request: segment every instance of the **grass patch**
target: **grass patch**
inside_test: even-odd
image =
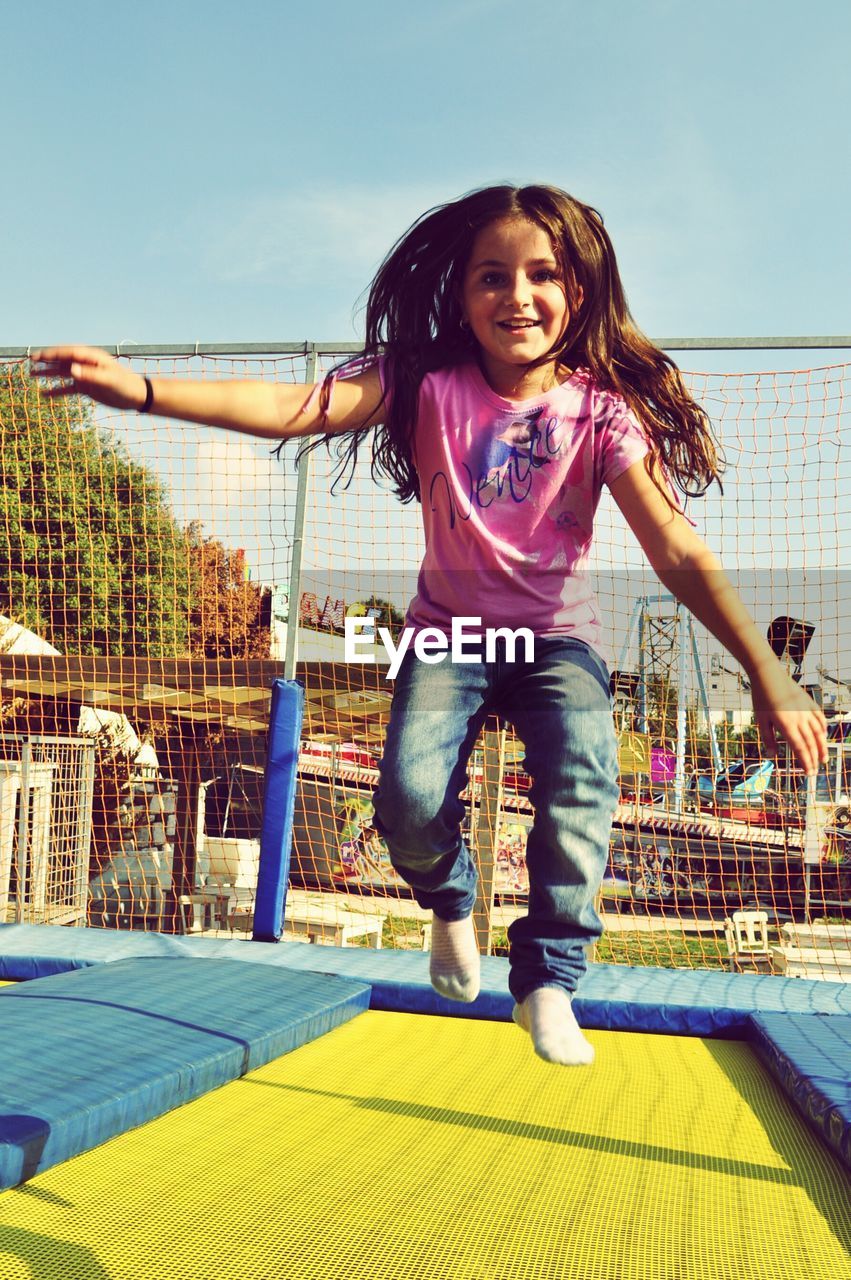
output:
[[[416,918],[399,917],[388,915],[385,919],[382,932],[382,946],[389,949],[422,950],[423,936],[423,922]]]
[[[647,967],[705,969],[728,969],[728,959],[725,944],[714,935],[693,936],[661,931],[657,933],[637,932],[623,932],[604,934],[595,947],[594,958],[595,962]],[[492,954],[508,956],[507,933],[497,929],[494,933]]]
[[[594,957],[596,962],[677,969],[681,968],[704,969],[728,969],[726,945],[714,935],[685,935],[665,931],[656,933],[629,932],[604,934],[597,944]]]
[[[593,958],[596,962],[673,969],[728,969],[728,957],[723,938],[714,934],[690,935],[668,931],[648,932],[622,932],[603,933],[596,946]],[[414,918],[387,917],[383,926],[382,946],[391,949],[422,950],[422,922]],[[497,928],[493,934],[491,955],[507,957],[509,952],[507,930]]]

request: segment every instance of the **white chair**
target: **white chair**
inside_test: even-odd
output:
[[[205,836],[197,860],[199,887],[185,902],[192,907],[191,932],[203,927],[208,910],[213,914],[213,923],[224,929],[234,927],[238,916],[249,928],[255,907],[261,843],[255,839]],[[355,912],[331,895],[290,890],[287,895],[284,926],[289,935],[306,937],[311,942],[329,942],[345,947],[361,936],[377,950],[382,947],[382,930],[387,913]]]
[[[116,854],[89,884],[88,893],[90,910],[101,918],[105,927],[119,927],[119,918],[126,917],[129,923],[135,917],[162,924],[166,915],[167,895],[171,889],[172,876],[170,863],[159,848],[152,847]]]
[[[756,968],[771,968],[772,963],[771,952],[768,937],[768,914],[763,911],[739,911],[724,920],[724,930],[731,970],[736,970],[746,963]]]
[[[240,915],[247,919],[253,914],[259,866],[260,842],[255,839],[215,837],[204,834],[197,854],[196,871],[197,884],[193,892],[181,899],[181,904],[190,909],[189,932],[197,932],[209,923],[224,930],[230,928],[233,916]]]

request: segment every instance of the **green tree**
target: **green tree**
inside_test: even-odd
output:
[[[185,536],[169,509],[165,487],[150,469],[136,462],[97,428],[89,401],[50,401],[40,398],[19,364],[0,367],[0,611],[28,627],[66,654],[180,656],[187,652],[190,569]]]
[[[241,549],[229,550],[218,540],[203,536],[200,524],[192,523],[187,532],[192,581],[190,616],[190,647],[193,655],[223,658],[269,657],[270,648],[271,618],[271,592],[246,578],[245,552]]]
[[[388,628],[395,642],[404,627],[405,619],[405,613],[395,603],[376,595],[372,595],[351,606],[347,611],[350,616],[365,616],[370,613],[376,620],[376,625]]]

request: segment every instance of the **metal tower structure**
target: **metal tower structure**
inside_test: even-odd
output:
[[[706,718],[714,771],[718,774],[723,767],[714,726],[711,719],[703,668],[697,646],[691,614],[670,593],[643,596],[635,603],[618,663],[619,671],[625,671],[631,647],[637,638],[638,660],[635,695],[638,711],[638,730],[647,733],[648,691],[650,679],[660,675],[672,682],[676,672],[677,706],[676,762],[674,785],[674,802],[676,810],[682,810],[685,790],[686,707],[689,688],[688,665],[690,660],[696,681],[699,700]]]

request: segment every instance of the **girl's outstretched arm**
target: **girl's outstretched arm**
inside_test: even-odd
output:
[[[779,729],[807,774],[814,773],[820,763],[828,763],[826,721],[820,709],[792,679],[757,628],[715,556],[680,512],[673,510],[642,462],[638,461],[611,483],[611,492],[663,585],[713,634],[744,669],[751,684],[755,718],[763,744],[770,754],[775,754]]]
[[[277,440],[323,432],[338,433],[383,422],[382,396],[377,368],[369,370],[336,382],[327,415],[322,414],[316,389],[313,385],[234,380],[204,381],[163,378],[150,379],[153,392],[150,413]],[[140,409],[145,403],[147,388],[145,377],[99,348],[73,345],[46,348],[31,353],[30,375],[38,381],[40,394],[53,399],[83,394],[103,404],[118,409]]]

